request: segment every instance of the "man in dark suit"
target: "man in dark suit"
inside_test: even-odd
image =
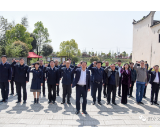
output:
[[[12,63],[12,65],[14,73],[13,72],[15,83],[16,81],[16,87],[18,94],[18,101],[15,103],[20,103],[21,101],[21,88],[23,88],[23,102],[25,105],[27,98],[27,94],[26,85],[29,81],[29,74],[28,69],[29,67],[25,64],[24,63],[24,59],[22,58],[21,57],[19,61],[17,60],[14,61],[14,63]],[[18,62],[21,64],[16,64]]]
[[[103,88],[104,99],[105,98],[107,97],[106,87],[107,88],[106,82],[105,81]],[[105,66],[103,66],[104,69],[109,67],[109,62],[107,60],[105,63]]]
[[[43,87],[42,85],[43,91],[43,97],[45,97],[45,72],[46,68],[43,64],[43,60],[40,60],[39,63],[39,67],[43,72]],[[41,92],[40,93],[41,95]]]
[[[71,104],[70,101],[71,88],[73,80],[73,75],[72,70],[73,70],[70,66],[70,62],[68,61],[65,62],[64,61],[62,65],[60,65],[59,70],[63,78],[62,80],[63,88],[63,94],[62,103],[60,104],[64,104],[65,102],[65,98],[67,94],[67,103],[70,104]],[[66,65],[66,67],[63,67],[63,65]]]
[[[153,105],[153,103],[157,105],[160,105],[157,103],[159,90],[160,82],[160,76],[159,67],[160,66],[156,65],[154,66],[153,67],[154,71],[153,72],[151,67],[150,70],[148,72],[150,75],[151,76],[150,79],[149,83],[151,84],[151,105]],[[154,98],[154,94],[155,96],[155,101]]]
[[[119,65],[115,67],[116,71],[117,69],[119,73],[119,81],[118,92],[118,96],[121,97],[121,85],[122,77],[120,71],[122,68],[121,64],[121,60],[118,60],[118,62],[114,64],[118,64]]]
[[[88,70],[91,70],[93,74],[93,105],[95,105],[96,99],[96,93],[98,88],[98,104],[102,105],[101,100],[101,95],[102,87],[102,83],[104,86],[105,80],[105,75],[104,70],[101,66],[102,62],[98,61],[96,62],[95,60],[88,68]],[[93,67],[93,64],[96,64],[96,67]]]
[[[56,85],[60,84],[59,83],[59,72],[58,68],[55,67],[55,63],[52,59],[50,62],[50,67],[47,67],[45,73],[46,71],[46,78],[48,85],[48,96],[49,102],[47,103],[51,103],[53,100],[53,104],[55,103],[56,97]],[[51,93],[52,91],[53,89],[53,94]]]
[[[7,62],[7,57],[6,55],[2,55],[1,59],[2,61],[0,64],[0,84],[2,96],[2,100],[0,102],[8,102],[9,87],[9,82],[11,81],[12,73],[11,65]]]
[[[80,99],[82,93],[83,101],[82,108],[82,112],[85,114],[87,114],[86,110],[87,98],[87,92],[90,91],[90,71],[86,69],[87,65],[87,62],[82,62],[76,66],[73,70],[72,72],[76,74],[75,78],[73,82],[72,87],[75,87],[76,85],[76,110],[75,114],[79,114],[80,112]],[[80,64],[81,66],[81,68],[77,68],[80,67]]]

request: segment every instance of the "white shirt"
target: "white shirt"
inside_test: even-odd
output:
[[[159,83],[159,79],[158,72],[156,72],[156,76],[153,82]]]
[[[119,77],[121,77],[121,71],[120,73],[121,67],[120,65],[120,67],[118,66]]]
[[[77,84],[80,85],[86,85],[86,69],[85,71],[81,70],[81,73],[80,78]]]

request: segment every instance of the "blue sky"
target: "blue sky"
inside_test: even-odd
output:
[[[99,11],[91,12],[79,11],[73,12],[75,11],[67,12],[63,11],[63,12],[56,11],[36,12],[29,11],[17,12],[4,12],[0,11],[0,16],[4,16],[5,19],[6,17],[10,23],[13,19],[16,23],[20,23],[22,16],[28,16],[29,26],[28,31],[31,32],[34,30],[34,24],[38,21],[42,21],[45,27],[49,29],[50,38],[52,41],[51,45],[53,46],[54,51],[59,51],[59,46],[61,42],[66,40],[75,39],[78,44],[79,49],[88,51],[101,52],[101,51],[107,53],[111,50],[113,52],[117,52],[117,47],[121,52],[125,50],[125,51],[130,54],[132,50],[132,27],[133,29],[132,23],[133,19],[138,20],[147,15],[150,11],[119,11],[121,12],[115,11],[103,11],[97,12]],[[160,12],[156,12],[154,19],[160,19]]]

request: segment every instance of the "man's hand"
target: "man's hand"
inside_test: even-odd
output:
[[[103,85],[104,87],[104,84]]]
[[[48,67],[48,64],[45,64],[45,67]]]
[[[47,78],[45,78],[45,81],[47,81]]]
[[[153,69],[155,69],[155,66],[153,66]]]
[[[60,85],[58,83],[55,85]]]
[[[35,65],[31,65],[31,68],[35,67],[33,66]]]
[[[25,82],[28,83],[28,81]]]
[[[64,60],[62,65],[65,65],[66,64],[66,60],[65,62]]]
[[[119,87],[118,85],[117,87]]]
[[[72,88],[72,83],[71,86]]]
[[[11,80],[8,80],[9,83]]]
[[[88,89],[88,93],[90,90],[91,89]]]
[[[130,86],[131,88],[131,83]]]
[[[16,63],[20,61],[19,60],[15,60]]]
[[[61,81],[61,78],[60,79]]]
[[[41,86],[43,86],[43,83],[41,83]]]
[[[96,64],[96,61],[93,61],[94,64]]]
[[[147,86],[147,83],[144,85]]]
[[[77,63],[77,67],[80,67],[81,66],[80,62],[78,65]]]

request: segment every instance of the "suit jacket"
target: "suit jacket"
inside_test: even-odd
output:
[[[131,81],[131,72],[132,71],[128,70],[128,75],[125,69],[124,71],[123,67],[120,72],[121,72],[122,78],[122,84],[127,85],[128,85],[128,89],[130,87]]]
[[[107,70],[106,68],[107,73],[105,74],[107,75],[106,78],[106,84],[108,85],[110,77],[112,73],[112,70],[109,66]],[[116,87],[119,86],[119,74],[118,70],[115,69],[115,77]]]
[[[2,62],[1,61],[0,66],[0,82],[8,82],[8,80],[11,80],[12,76],[12,69],[10,64],[6,62],[3,66]]]
[[[20,64],[16,64],[16,62],[12,63],[12,64],[14,71],[13,75],[14,77],[14,81],[19,82],[24,82],[29,81],[29,74],[28,69],[29,67],[25,64],[24,63],[21,67]]]
[[[102,82],[104,85],[105,81],[105,75],[104,70],[101,66],[100,71],[99,71],[97,67],[93,67],[93,62],[87,69],[92,71],[93,75],[93,82],[97,81],[98,82]]]
[[[150,74],[150,78],[149,83],[152,84],[156,76],[156,72],[151,70],[153,69],[151,67],[150,70],[147,72]],[[160,84],[160,72],[158,72],[159,78],[159,86]]]
[[[72,72],[73,73],[77,74],[76,75],[72,85],[72,88],[76,86],[80,78],[81,72],[81,68],[77,68],[77,67],[76,65]],[[90,72],[87,68],[86,71],[86,90],[90,89]]]

